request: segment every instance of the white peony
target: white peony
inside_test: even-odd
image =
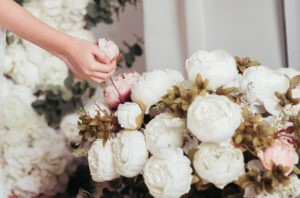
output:
[[[41,84],[40,85],[40,89],[44,90],[48,90],[49,88],[49,86],[56,86],[63,87],[65,79],[68,77],[68,68],[63,61],[53,56],[51,56],[44,60],[44,64],[40,66],[40,80]]]
[[[177,198],[189,192],[192,179],[192,169],[190,166],[190,161],[187,157],[183,155],[182,149],[178,148],[170,148],[168,149],[163,149],[151,157],[145,166],[144,171],[144,180],[150,192],[150,194],[156,198]]]
[[[143,113],[139,105],[135,103],[126,102],[128,103],[120,104],[116,113],[120,126],[126,129],[137,129],[141,126],[143,119]]]
[[[300,75],[300,72],[292,68],[281,68],[275,71],[278,73],[284,75],[286,75],[291,79],[297,75]],[[298,84],[295,89],[294,87],[293,91],[292,89],[292,94],[293,98],[300,98],[300,87]],[[296,104],[298,105],[292,105],[291,110],[291,114],[295,116],[299,113],[300,109],[300,104]]]
[[[79,131],[77,127],[77,123],[79,120],[79,115],[76,113],[72,113],[74,114],[65,115],[60,124],[60,130],[68,142],[78,143],[80,141],[81,137],[79,134]]]
[[[161,149],[165,148],[176,147],[182,147],[183,145],[185,129],[186,129],[185,122],[183,119],[178,118],[166,113],[162,113],[157,116],[148,123],[144,131],[147,147],[151,153],[152,154],[158,153]]]
[[[264,66],[260,66],[258,67],[251,67],[245,70],[243,77],[241,81],[240,89],[242,93],[246,96],[245,101],[249,100],[252,105],[257,106],[262,106],[265,110],[274,115],[278,115],[280,113],[281,109],[278,103],[279,101],[275,95],[276,90],[281,93],[285,93],[290,86],[290,82],[287,76],[279,74],[272,70]],[[264,110],[258,109],[259,113],[263,113]]]
[[[296,70],[293,68],[280,68],[276,70],[276,74],[277,73],[281,75],[285,75],[289,77],[291,80],[294,76],[299,75],[300,75],[300,72]]]
[[[133,177],[139,174],[140,174],[144,167],[144,166],[148,159],[148,152],[146,146],[145,139],[143,133],[142,133],[138,131],[123,131],[119,133],[118,133],[116,138],[114,139],[113,146],[114,157],[116,168],[117,173],[118,173],[123,176],[128,177]]]
[[[193,82],[196,78],[197,74],[201,74],[202,77],[209,80],[208,89],[214,90],[221,86],[225,86],[230,83],[235,79],[236,79],[238,75],[238,71],[236,65],[235,59],[230,54],[223,50],[216,50],[211,52],[203,51],[199,51],[194,54],[188,59],[186,61],[186,68],[189,80]]]
[[[187,115],[187,126],[191,131],[200,141],[209,142],[223,142],[229,140],[232,136],[240,124],[242,119],[241,110],[240,106],[230,101],[227,97],[223,96],[215,95],[209,95],[205,97],[198,96],[189,107]]]
[[[146,107],[146,113],[150,113],[149,112],[150,107],[160,100],[167,92],[173,85],[177,85],[184,81],[183,77],[179,72],[172,70],[156,70],[154,71],[145,73],[140,77],[138,81],[132,88],[132,92],[131,96],[133,101],[139,103],[140,103]]]
[[[229,144],[225,146],[221,146],[215,143],[201,143],[199,147],[197,152],[195,153],[194,158],[193,164],[197,174],[203,179],[213,184],[219,188],[222,189],[228,184],[238,179],[245,172],[243,154],[241,150],[236,148]]]
[[[108,140],[103,146],[103,140],[98,140],[94,141],[88,153],[88,158],[89,166],[92,177],[92,179],[96,182],[100,182],[112,180],[118,177],[120,177],[119,176],[116,171],[113,155],[112,142],[112,140]]]

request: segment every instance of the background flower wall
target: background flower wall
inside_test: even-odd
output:
[[[82,186],[76,178],[77,165],[84,169],[84,162],[76,160],[71,155],[72,147],[79,139],[78,131],[76,127],[78,116],[78,109],[83,106],[88,107],[93,101],[93,97],[100,97],[96,94],[97,85],[85,82],[79,82],[71,76],[66,65],[62,61],[27,41],[8,32],[4,72],[3,109],[0,113],[0,153],[0,165],[1,169],[0,174],[1,186],[5,186],[0,191],[0,197],[14,196],[22,198],[34,197],[42,195],[54,196],[58,193],[68,193],[74,196]],[[97,38],[104,37],[114,40],[123,48],[123,53],[131,58],[130,63],[126,60],[121,63],[124,71],[130,66],[133,70],[144,71],[144,58],[139,56],[131,56],[132,47],[137,44],[139,48],[143,45],[142,18],[137,20],[138,26],[131,21],[141,15],[141,2],[125,1],[122,5],[117,1],[110,1],[109,3],[121,8],[118,18],[114,12],[110,16],[114,21],[93,27],[96,23],[104,21],[97,21],[90,25],[87,15],[90,13],[87,5],[97,7],[97,1],[83,0],[26,0],[21,2],[24,8],[46,23],[57,29],[66,33],[96,43]]]

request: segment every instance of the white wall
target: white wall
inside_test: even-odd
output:
[[[107,25],[103,23],[99,23],[93,30],[97,39],[103,37],[108,38],[112,40],[119,46],[123,49],[126,49],[123,44],[124,40],[130,44],[136,43],[136,38],[132,35],[135,34],[142,38],[144,37],[143,16],[143,10],[142,3],[138,3],[136,7],[128,5],[125,9],[125,12],[120,12],[119,21],[115,16],[115,21],[113,25]],[[142,56],[137,58],[131,70],[135,70],[136,71],[141,72],[145,71],[145,52]],[[119,69],[118,73],[125,70],[128,71],[126,67],[125,69]]]
[[[186,57],[186,41],[185,28],[181,28],[185,26],[185,18],[184,14],[181,10],[182,8],[180,2],[182,1],[166,0],[143,0],[144,10],[145,44],[146,58],[146,62],[147,70],[150,70],[160,68],[172,68],[180,70],[178,71],[183,71],[183,64]]]
[[[285,66],[285,56],[282,17],[280,9],[280,1],[268,0],[228,0],[224,1],[220,0],[206,0],[204,2],[206,42],[207,44],[206,49],[211,50],[220,48],[224,48],[234,55],[249,56],[259,60],[263,64],[272,67],[278,67]]]
[[[257,59],[263,64],[275,68],[286,65],[283,34],[282,11],[280,8],[280,1],[268,0],[182,0],[144,0],[144,17],[145,33],[146,65],[148,70],[155,68],[174,68],[183,71],[185,59],[194,52],[200,49],[212,50],[221,48],[229,51],[232,55],[247,56]]]
[[[300,1],[298,0],[284,0],[286,21],[287,39],[288,58],[289,66],[295,68],[299,70],[300,68]]]

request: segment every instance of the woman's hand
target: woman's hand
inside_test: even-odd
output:
[[[63,53],[58,55],[68,66],[75,76],[80,79],[85,80],[89,80],[100,83],[105,81],[108,78],[115,72],[116,66],[116,62],[114,59],[111,63],[110,58],[105,55],[105,53],[98,48],[97,45],[88,42],[84,40],[74,38],[72,41],[66,44],[66,48]]]

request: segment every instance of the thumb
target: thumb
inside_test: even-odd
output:
[[[97,47],[95,45],[93,52],[94,55],[97,61],[98,61],[105,64],[110,64],[110,62],[111,62],[109,57],[101,50]]]

